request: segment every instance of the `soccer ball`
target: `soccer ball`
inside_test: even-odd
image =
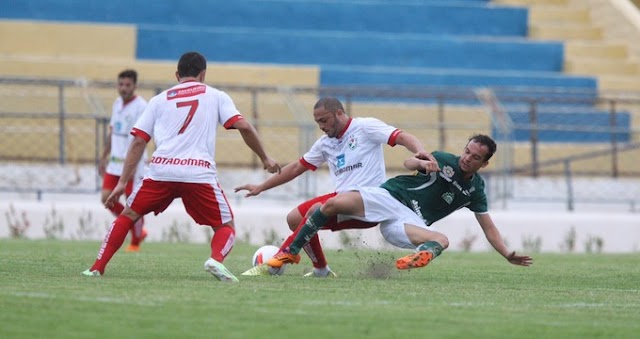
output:
[[[266,245],[257,249],[252,258],[252,264],[254,267],[265,263],[277,253],[278,253],[279,249],[278,247],[271,245]],[[278,268],[269,267],[269,275],[282,275],[286,269],[286,265]]]
[[[267,262],[268,260],[269,259],[273,257],[279,250],[279,248],[275,246],[271,245],[266,245],[257,249],[253,256],[252,260],[252,264],[253,266],[257,266]]]

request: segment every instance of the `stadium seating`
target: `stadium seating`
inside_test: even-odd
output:
[[[63,70],[71,77],[83,76],[110,79],[126,63],[140,70],[143,81],[166,81],[173,69],[176,57],[186,50],[199,50],[206,55],[211,63],[208,80],[216,83],[243,84],[333,86],[354,85],[419,86],[552,88],[568,88],[594,99],[601,85],[599,77],[590,73],[599,70],[621,74],[634,71],[635,67],[618,61],[628,55],[623,45],[593,43],[605,34],[600,28],[588,26],[590,15],[587,9],[569,10],[567,0],[499,0],[515,6],[495,5],[485,0],[345,1],[246,0],[177,3],[169,0],[155,0],[152,7],[144,0],[115,0],[100,6],[90,2],[75,0],[42,1],[24,0],[0,12],[0,19],[21,20],[45,20],[75,24],[79,21],[114,27],[129,35],[120,45],[122,55],[110,55],[98,52],[108,44],[102,44],[95,54],[78,52],[81,60],[49,59],[32,68],[21,58],[0,64],[0,73],[52,74],[50,69]],[[601,121],[606,123],[607,113],[592,105],[574,104],[559,108],[557,104],[543,108],[539,114],[539,123],[594,126]],[[540,142],[589,143],[608,141],[607,132],[570,132],[563,133],[540,133]],[[491,132],[491,118],[482,109],[465,102],[451,108],[452,124],[463,124],[477,118]],[[397,121],[394,114],[401,112],[406,116],[434,109],[432,103],[404,102],[384,110],[388,113],[379,117],[390,122]],[[283,105],[275,95],[262,111],[282,120]],[[360,101],[356,100],[351,107],[354,114],[392,103]],[[583,54],[614,59],[610,66],[567,57]],[[511,118],[517,123],[527,122],[528,113],[508,106]],[[634,120],[629,113],[621,112],[617,124],[627,128]],[[531,24],[532,20],[539,22],[563,21],[573,24],[566,26]],[[515,132],[515,141],[528,141],[529,131],[524,130]],[[100,67],[91,64],[91,58],[104,56]],[[629,133],[620,136],[620,141],[630,141]],[[250,99],[239,99],[239,107],[249,103]],[[75,38],[82,42],[90,35]],[[562,43],[563,38],[571,39],[570,43]],[[49,53],[44,44],[41,53]],[[66,50],[73,52],[77,45]],[[422,116],[425,121],[434,118]]]

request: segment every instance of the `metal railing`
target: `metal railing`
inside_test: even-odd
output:
[[[291,87],[285,89],[267,86],[243,86],[216,84],[217,88],[230,92],[246,94],[249,99],[249,114],[258,130],[272,128],[279,125],[298,128],[299,150],[306,150],[316,138],[312,135],[315,128],[313,121],[304,122],[294,119],[283,124],[266,119],[260,104],[260,97],[280,94],[283,100],[294,100],[297,95],[335,96],[343,100],[348,112],[360,103],[405,103],[428,106],[435,115],[436,123],[428,127],[433,133],[438,149],[446,149],[453,142],[454,126],[448,119],[451,111],[460,106],[476,106],[489,115],[490,127],[500,132],[499,143],[511,150],[510,159],[523,149],[528,151],[530,160],[527,164],[515,164],[510,160],[503,162],[499,168],[486,172],[491,178],[522,176],[537,177],[551,175],[567,177],[569,183],[575,175],[595,175],[612,178],[640,176],[640,160],[635,161],[636,166],[620,165],[623,154],[636,159],[640,134],[636,127],[640,118],[640,93],[599,93],[553,88],[490,88],[496,102],[481,100],[477,89],[450,87],[393,87],[371,86],[319,87]],[[3,86],[37,86],[55,89],[58,104],[48,112],[35,113],[12,111],[0,106],[0,128],[4,137],[0,137],[0,165],[14,163],[79,164],[96,166],[107,132],[109,117],[99,112],[70,113],[68,109],[68,93],[78,88],[113,89],[113,82],[86,82],[69,79],[0,78],[0,96]],[[607,142],[599,142],[592,151],[552,158],[540,156],[540,149],[546,144],[539,136],[541,131],[574,131],[608,133],[611,137]],[[583,107],[595,107],[610,114],[607,126],[575,126],[540,124],[536,120],[542,106],[575,105],[576,109]],[[28,147],[38,142],[35,137],[30,144],[12,144],[23,136],[11,129],[13,125],[29,126],[26,121],[57,135],[56,139],[47,139],[43,145],[34,145],[39,149],[47,148],[46,156],[30,153]],[[607,170],[587,171],[575,168],[571,165],[587,159],[607,159]],[[528,112],[530,120],[527,124],[506,121],[510,104]],[[139,88],[156,94],[174,84],[173,83],[140,83]],[[221,160],[220,165],[260,167],[252,154],[248,159],[237,159],[227,163]],[[68,154],[72,137],[83,140],[80,144],[91,151],[74,156]],[[298,102],[289,102],[289,110],[308,110],[304,112],[292,112],[292,116],[307,116],[311,110]],[[632,112],[631,126],[619,127],[618,120],[619,112]],[[515,131],[526,131],[530,137],[525,141],[512,140]],[[0,183],[0,190],[19,191],[23,188]],[[567,193],[569,210],[575,200],[568,184]],[[420,122],[406,121],[407,126],[419,126]],[[95,187],[88,189],[99,190],[100,181],[96,178]],[[620,135],[628,135],[628,141],[621,141]],[[509,197],[509,192],[501,192],[500,196]],[[33,138],[37,133],[27,134],[27,138]],[[83,131],[80,137],[73,134]],[[500,112],[498,106],[507,111]],[[473,129],[473,125],[464,128]]]

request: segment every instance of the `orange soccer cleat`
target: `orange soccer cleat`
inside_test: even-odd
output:
[[[429,264],[433,258],[433,254],[428,251],[419,251],[419,252],[408,255],[398,259],[396,262],[396,268],[401,270],[408,269],[423,267]]]
[[[292,254],[287,251],[279,252],[267,261],[268,266],[276,268],[279,268],[286,264],[295,264],[299,263],[300,259],[301,258],[299,254]]]

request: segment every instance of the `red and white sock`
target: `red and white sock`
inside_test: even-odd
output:
[[[225,257],[229,254],[233,247],[235,242],[235,229],[229,226],[219,226],[214,229],[214,234],[211,241],[211,258],[217,261],[222,263]]]
[[[106,267],[106,266],[113,256],[122,245],[126,238],[127,234],[133,225],[133,221],[127,217],[120,214],[112,224],[104,239],[95,262],[91,268],[92,271],[97,270],[103,275]]]

